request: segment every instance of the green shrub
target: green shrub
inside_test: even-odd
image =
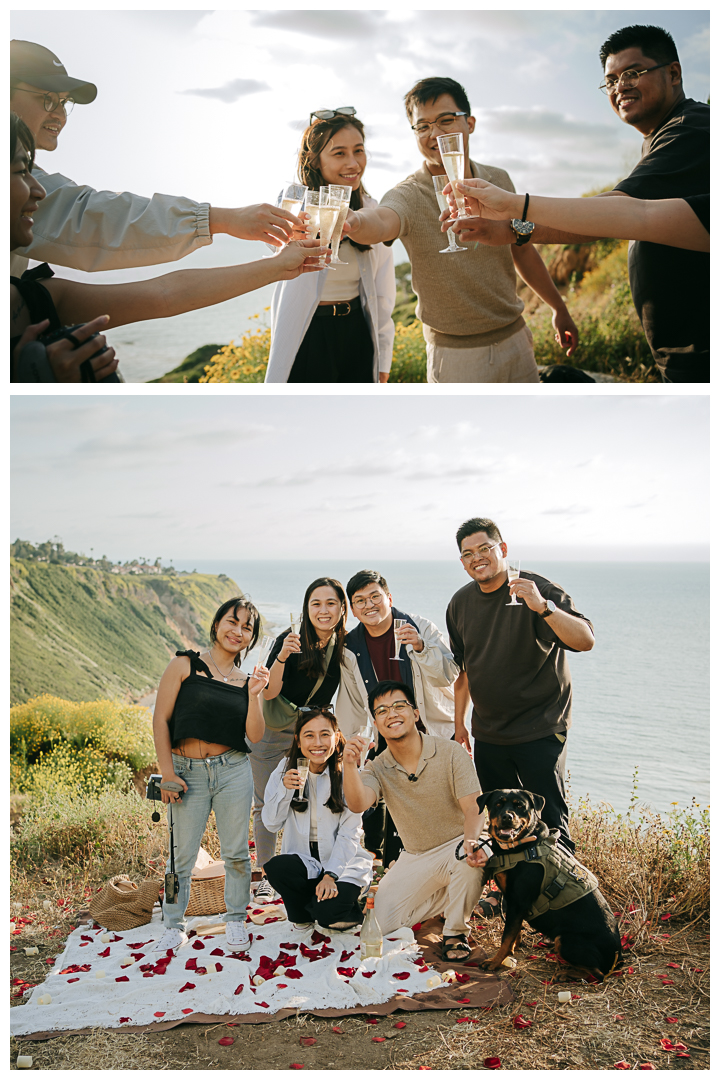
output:
[[[62,788],[92,790],[104,785],[125,786],[134,771],[144,769],[155,761],[151,714],[147,708],[106,700],[78,703],[66,701],[46,694],[11,708],[10,715],[11,783],[13,791]]]
[[[11,838],[11,857],[16,867],[41,866],[46,861],[65,859],[76,865],[101,862],[108,866],[119,861],[121,867],[129,870],[144,867],[151,856],[162,853],[168,835],[163,826],[153,826],[146,801],[134,791],[122,792],[109,790],[80,793],[57,787],[53,790],[38,791],[29,803]]]
[[[408,382],[422,383],[426,382],[427,361],[426,354],[426,343],[423,335],[421,322],[417,320],[407,325],[396,324],[393,357],[393,362],[388,382],[410,383]]]

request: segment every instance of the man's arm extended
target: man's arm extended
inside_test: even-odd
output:
[[[510,227],[509,220],[492,220],[485,217],[472,217],[465,222],[461,219],[455,219],[452,225],[461,242],[478,242],[491,246],[501,246],[507,244],[516,244],[517,236]],[[596,242],[597,236],[569,232],[536,223],[531,238],[531,244],[583,244]],[[592,197],[619,196],[629,198],[623,191],[608,191]],[[449,212],[445,211],[441,219],[445,221],[442,231],[447,231],[447,220]],[[529,211],[529,220],[532,220],[532,196]],[[478,206],[477,201],[466,197],[467,201]],[[524,201],[524,195],[516,195],[515,197]]]
[[[464,817],[464,850],[467,856],[468,865],[477,868],[483,867],[487,860],[487,856],[481,851],[474,851],[473,842],[477,840],[483,830],[484,824],[484,815],[478,810],[477,799],[482,792],[478,791],[470,795],[462,797],[458,801]]]
[[[356,735],[346,743],[343,752],[343,791],[347,807],[354,813],[361,813],[375,805],[377,798],[375,792],[363,783],[358,769],[361,759],[361,751],[367,747],[367,741]]]
[[[349,211],[344,227],[344,235],[348,235],[358,243],[371,245],[393,240],[398,237],[400,229],[400,218],[395,211],[387,207],[380,206],[373,208],[364,208],[358,211]]]
[[[514,245],[511,250],[516,271],[523,281],[549,306],[553,313],[552,324],[556,332],[556,341],[560,347],[567,350],[566,355],[571,357],[578,345],[578,329],[570,315],[566,305],[553,282],[541,257],[532,244],[527,244],[520,247]]]

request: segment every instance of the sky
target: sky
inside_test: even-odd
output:
[[[377,198],[419,166],[419,155],[404,112],[403,96],[418,78],[439,74],[452,76],[466,87],[478,123],[470,148],[476,160],[508,169],[518,189],[545,195],[578,195],[627,175],[639,157],[641,137],[617,118],[598,87],[602,74],[597,52],[604,39],[620,27],[638,22],[662,25],[674,35],[682,62],[686,95],[705,100],[709,93],[709,11],[631,10],[616,11],[290,10],[248,11],[11,11],[11,37],[39,42],[58,54],[71,76],[87,79],[99,87],[95,103],[75,107],[55,152],[38,154],[39,165],[97,188],[183,195],[224,207],[274,200],[282,182],[292,177],[300,135],[313,109],[353,104],[366,126],[369,160],[365,187]]]
[[[496,520],[510,549],[523,558],[662,561],[706,559],[708,548],[708,399],[703,395],[630,393],[597,395],[557,394],[542,400],[537,394],[437,395],[433,399],[406,392],[380,399],[375,395],[232,395],[14,396],[11,405],[12,443],[11,537],[40,542],[58,535],[69,550],[121,560],[263,559],[287,560],[326,557],[361,560],[458,558],[453,535],[468,517],[488,516]]]

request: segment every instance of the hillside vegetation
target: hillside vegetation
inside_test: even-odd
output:
[[[123,575],[87,567],[11,559],[11,703],[21,703],[46,692],[74,702],[100,698],[138,698],[155,687],[170,657],[176,650],[207,645],[209,624],[218,606],[229,597],[242,594],[237,584],[226,575],[184,574]]]

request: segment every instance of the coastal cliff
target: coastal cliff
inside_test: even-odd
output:
[[[218,606],[228,598],[242,594],[237,584],[225,575],[164,573],[130,576],[82,566],[69,566],[11,558],[11,704],[20,703],[45,692],[73,701],[118,697],[136,700],[156,687],[163,670],[176,650],[208,646],[208,627]]]

